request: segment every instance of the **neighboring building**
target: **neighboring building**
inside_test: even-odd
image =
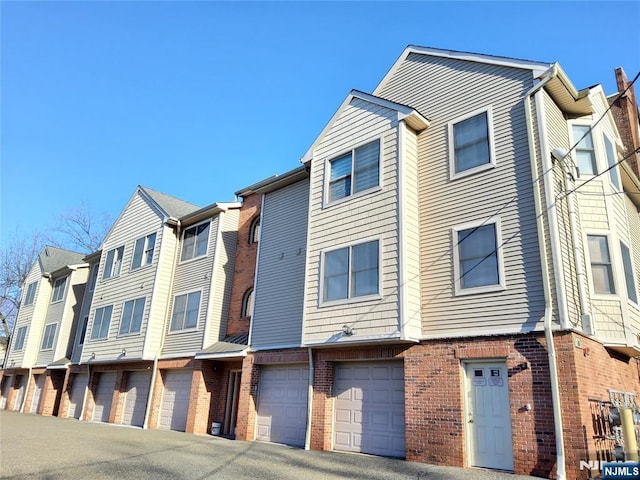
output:
[[[2,380],[3,408],[29,411],[43,378],[52,378],[53,414],[103,422],[204,433],[211,430],[243,440],[261,440],[308,448],[392,456],[434,464],[490,468],[548,477],[588,478],[580,462],[610,460],[619,444],[619,430],[609,422],[609,409],[626,403],[640,413],[640,301],[640,182],[638,172],[639,125],[634,90],[621,70],[616,71],[620,96],[607,99],[601,85],[577,91],[559,65],[478,54],[408,46],[372,94],[352,90],[294,169],[237,191],[243,202],[221,203],[202,208],[139,186],[97,253],[52,267],[36,265],[27,283]],[[48,271],[47,296],[69,303],[72,313],[38,297],[29,286]],[[59,282],[68,275],[74,298],[60,298]],[[45,400],[36,410],[46,415]]]

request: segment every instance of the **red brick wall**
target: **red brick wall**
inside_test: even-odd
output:
[[[243,204],[240,210],[237,241],[237,247],[232,288],[231,303],[229,311],[229,318],[227,328],[227,335],[231,335],[249,332],[250,317],[241,317],[243,295],[247,290],[253,288],[258,244],[256,243],[249,244],[250,228],[253,220],[260,215],[262,195],[254,194],[243,199]]]
[[[618,67],[615,72],[618,93],[623,91],[630,86],[626,93],[614,102],[612,100],[618,96],[614,96],[609,100],[612,106],[611,111],[613,115],[627,154],[629,154],[640,146],[640,135],[638,132],[638,106],[634,89],[630,84],[623,69]],[[640,152],[626,160],[636,175],[640,178]]]
[[[63,388],[65,377],[66,369],[52,369],[46,371],[46,377],[41,399],[39,404],[38,413],[44,416],[50,416],[58,414],[63,392]]]
[[[80,366],[70,366],[65,372],[63,384],[61,390],[62,391],[61,396],[59,409],[57,415],[62,418],[68,417],[68,412],[70,400],[70,396],[74,382],[78,374],[87,374],[87,365],[82,365]]]

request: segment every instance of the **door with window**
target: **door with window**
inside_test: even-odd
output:
[[[479,467],[506,470],[514,470],[511,419],[506,363],[502,362],[482,363],[478,362],[465,364],[466,384],[466,414],[467,436],[469,444],[469,465]]]

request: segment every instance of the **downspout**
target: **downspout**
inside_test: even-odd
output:
[[[313,399],[314,366],[312,347],[308,347],[309,367],[308,392],[308,401],[307,422],[305,440],[305,450],[310,450],[311,433],[312,423]]]
[[[148,397],[143,425],[142,429],[148,429],[149,418],[154,398],[155,385],[157,377],[159,357],[160,356],[165,342],[166,334],[168,328],[166,324],[167,320],[168,308],[169,303],[171,300],[171,296],[173,285],[173,281],[175,276],[173,270],[169,286],[169,297],[162,324],[162,333],[160,343],[157,351],[154,357],[150,387],[150,391]],[[180,245],[181,223],[179,219],[176,219],[176,247],[174,253],[174,257],[172,265],[172,269],[175,267],[177,260]]]
[[[24,395],[21,401],[20,409],[19,411],[20,413],[24,413],[24,408],[26,403],[27,395],[29,391],[30,384],[32,375],[32,367],[29,367],[28,370],[27,384],[26,385]]]
[[[534,95],[542,89],[546,83],[557,75],[557,71],[555,65],[550,68],[543,80],[532,88],[525,96],[525,113],[529,142],[529,148],[534,195],[534,199],[538,237],[545,304],[544,323],[544,328],[549,364],[556,445],[556,480],[566,480],[564,443],[558,374],[552,330],[552,315],[553,309],[551,301],[551,285],[549,277],[549,266],[547,260],[547,250],[544,235],[543,213],[542,202],[539,187],[540,178],[538,177],[537,168],[535,142],[531,108],[530,103]]]

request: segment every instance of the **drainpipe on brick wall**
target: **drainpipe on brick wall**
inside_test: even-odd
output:
[[[547,251],[544,235],[543,213],[542,202],[538,184],[542,179],[538,177],[537,168],[535,142],[530,101],[543,88],[545,84],[557,75],[555,64],[546,72],[543,80],[532,88],[525,96],[525,112],[529,141],[530,158],[534,191],[534,199],[538,237],[545,303],[544,327],[549,363],[556,446],[556,480],[566,480],[565,460],[559,385],[552,329],[552,315],[553,309],[551,301],[551,285],[548,272]]]
[[[308,402],[307,421],[305,441],[305,450],[310,450],[311,433],[312,421],[313,399],[313,392],[314,370],[313,352],[311,347],[308,348],[309,364],[309,369],[308,392]]]

